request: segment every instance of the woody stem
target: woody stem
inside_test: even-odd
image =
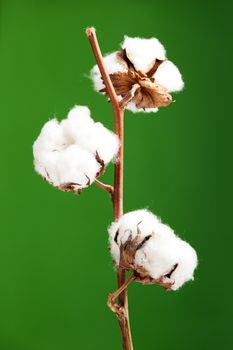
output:
[[[88,37],[97,63],[109,97],[112,105],[114,116],[114,124],[115,132],[119,138],[120,142],[120,146],[114,168],[114,189],[113,198],[114,220],[118,220],[123,214],[123,156],[124,134],[124,107],[119,105],[118,99],[109,75],[105,67],[103,59],[94,28],[88,28],[86,32],[87,36]],[[124,310],[122,318],[118,318],[122,336],[123,350],[133,350],[133,347],[129,321],[128,306],[127,287],[119,294],[118,300],[119,306]],[[117,273],[118,289],[122,287],[126,280],[126,273],[125,269],[119,267]]]

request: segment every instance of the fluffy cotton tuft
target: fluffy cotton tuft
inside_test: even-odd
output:
[[[67,118],[63,120],[59,123],[56,119],[52,119],[45,124],[33,146],[34,162],[36,171],[50,183],[59,188],[66,191],[71,190],[77,192],[81,189],[90,185],[112,159],[116,156],[119,146],[119,142],[118,138],[114,133],[107,129],[99,122],[95,123],[90,114],[90,110],[84,106],[75,106],[69,113]]]
[[[81,147],[95,155],[98,153],[100,159],[106,164],[107,164],[114,158],[117,153],[119,146],[119,140],[117,136],[111,131],[104,127],[102,123],[96,121],[96,124],[90,116],[90,110],[86,107],[81,106],[76,106],[69,112],[68,117],[61,122],[61,125],[63,129],[65,134],[72,142],[76,143]]]
[[[165,60],[159,67],[155,74],[153,76],[158,83],[163,86],[169,91],[167,92],[173,92],[180,91],[183,89],[184,85],[181,74],[177,67],[171,61],[167,60]]]
[[[126,35],[121,46],[121,51],[116,52],[109,54],[104,57],[104,61],[107,72],[109,73],[119,101],[123,100],[126,95],[128,100],[124,103],[124,108],[134,112],[157,112],[159,107],[166,106],[172,102],[172,97],[168,94],[171,92],[181,91],[184,87],[184,83],[181,75],[177,67],[170,61],[166,59],[166,52],[164,47],[157,38],[146,39],[138,38],[131,38]],[[106,95],[108,95],[98,67],[96,64],[91,71],[91,76],[94,83],[95,90]]]
[[[160,219],[150,212],[146,210],[138,210],[127,213],[121,217],[118,221],[113,223],[109,229],[109,237],[111,253],[117,265],[125,263],[123,258],[127,256],[125,268],[135,270],[138,276],[138,280],[143,283],[157,283],[162,285],[168,289],[176,290],[189,280],[192,280],[194,271],[197,265],[197,256],[195,250],[186,242],[180,239],[169,226],[162,223]]]
[[[137,71],[142,71],[140,72],[146,73],[152,68],[155,59],[165,60],[166,56],[166,52],[164,47],[157,38],[152,38],[148,39],[136,38],[131,38],[125,35],[124,41],[121,47],[126,50],[127,56],[133,64]]]

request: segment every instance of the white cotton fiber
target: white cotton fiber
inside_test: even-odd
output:
[[[75,188],[83,188],[91,184],[99,173],[101,169],[100,159],[106,165],[114,158],[117,153],[119,146],[119,141],[117,136],[111,131],[107,129],[100,123],[95,123],[91,117],[89,109],[84,106],[75,106],[69,113],[67,118],[59,122],[54,119],[46,123],[42,129],[40,134],[33,146],[34,162],[36,171],[48,181],[56,187],[63,186],[70,183],[74,184]]]
[[[120,259],[120,247],[127,241],[131,241],[136,238],[139,243],[144,243],[135,252],[134,262],[135,270],[142,268],[147,271],[150,277],[155,280],[159,280],[164,283],[171,283],[171,290],[176,290],[187,281],[193,278],[193,274],[197,264],[197,256],[195,250],[186,242],[180,239],[169,226],[162,223],[158,217],[146,210],[137,210],[123,215],[118,221],[113,223],[109,229],[109,237],[111,253],[118,266]]]
[[[161,220],[149,211],[144,209],[139,210],[133,211],[123,215],[117,222],[113,224],[114,226],[109,228],[110,237],[112,238],[116,233],[113,231],[119,230],[118,243],[124,244],[128,238],[130,234],[133,240],[139,232],[142,237],[148,234],[151,230],[151,228],[161,221]]]
[[[79,107],[81,106],[75,106],[69,113],[67,119],[63,120],[61,124],[64,130],[66,136],[81,147],[89,151],[96,156],[97,151],[101,160],[103,160],[106,165],[116,156],[119,146],[119,140],[117,136],[111,131],[104,127],[103,123],[97,122],[95,123],[90,116],[90,112],[86,106],[85,109]]]
[[[129,110],[134,113],[142,112],[147,113],[156,113],[158,110],[158,108],[147,108],[145,109],[136,107],[136,106],[135,102],[131,101],[126,105],[126,109]]]
[[[168,60],[166,60],[161,64],[156,72],[153,77],[154,77],[157,82],[164,87],[170,92],[180,91],[184,88],[184,83],[182,79],[182,76],[175,64]]]
[[[34,163],[35,169],[41,176],[47,180],[47,181],[55,186],[60,185],[60,178],[59,174],[57,170],[58,156],[60,152],[61,151],[49,151],[42,149],[44,148],[39,149],[38,147],[37,153],[34,153]]]
[[[60,152],[58,161],[57,162],[57,171],[60,176],[60,184],[73,183],[77,183],[80,188],[86,187],[89,179],[91,184],[94,181],[97,173],[100,169],[100,166],[93,155],[89,152],[81,148],[77,145],[74,144],[69,147],[61,152]]]
[[[116,134],[115,134],[111,131],[105,128],[102,123],[98,122],[94,124],[93,129],[92,137],[93,137],[92,143],[89,144],[88,147],[92,152],[97,151],[99,156],[101,160],[103,160],[105,164],[108,164],[116,155],[118,151],[119,147],[119,139]]]
[[[186,282],[194,279],[193,274],[193,272],[196,267],[198,262],[197,257],[197,255],[194,249],[186,242],[180,239],[177,243],[177,251],[180,251],[177,269],[174,271],[170,279],[171,282],[175,284],[172,285],[172,290],[176,290],[179,288]]]
[[[136,70],[146,73],[151,69],[154,63],[155,59],[164,60],[166,57],[166,52],[164,46],[160,43],[158,39],[154,38],[147,39],[137,38],[131,38],[125,35],[124,41],[121,47],[126,50],[127,56],[134,66]]]
[[[41,131],[40,136],[35,142],[33,146],[33,151],[35,155],[43,149],[46,151],[52,151],[55,149],[61,149],[65,145],[67,140],[59,123],[56,119],[51,119],[53,120],[48,121],[43,127]]]

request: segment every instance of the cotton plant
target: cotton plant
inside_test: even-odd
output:
[[[129,321],[127,288],[131,282],[160,285],[167,291],[176,291],[185,283],[194,279],[194,272],[197,266],[197,255],[193,247],[174,233],[172,228],[162,222],[160,218],[145,208],[123,214],[123,169],[124,109],[134,112],[157,112],[160,107],[168,106],[174,101],[171,93],[181,91],[184,85],[181,73],[174,63],[167,59],[165,49],[158,39],[154,38],[146,39],[125,37],[118,51],[102,56],[94,28],[90,28],[86,31],[97,63],[91,70],[91,76],[95,90],[106,96],[112,105],[114,118],[114,133],[92,118],[89,108],[85,106],[76,106],[70,110],[67,117],[59,122],[55,118],[46,122],[33,145],[34,162],[35,170],[51,185],[63,191],[77,194],[94,183],[109,193],[112,201],[114,213],[114,220],[109,226],[109,247],[117,273],[118,289],[109,295],[107,303],[111,310],[115,312],[119,322],[122,338],[122,345],[124,350],[133,350],[133,345]],[[99,180],[106,168],[112,161],[114,165],[114,185],[105,184]],[[131,272],[130,278],[126,278],[127,271]]]

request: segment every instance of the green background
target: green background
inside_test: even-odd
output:
[[[0,246],[0,350],[28,350],[121,349],[121,340],[116,319],[106,306],[107,294],[116,288],[116,277],[108,250],[106,229],[112,220],[112,209],[108,195],[94,185],[79,196],[60,192],[43,181],[33,170],[32,144],[44,123],[51,117],[64,118],[71,107],[77,104],[89,105],[95,119],[103,122],[108,127],[113,127],[111,107],[103,97],[94,92],[88,76],[94,60],[85,32],[86,27],[92,25],[97,28],[100,44],[104,53],[116,50],[125,35],[147,37],[156,36],[166,46],[168,55],[179,67],[183,74],[186,86],[183,92],[175,96],[176,103],[151,115],[125,113],[125,211],[147,207],[172,226],[179,235],[191,243],[198,250],[199,266],[195,280],[176,292],[165,293],[159,286],[145,286],[135,283],[129,287],[130,313],[135,350],[160,349],[166,350],[227,349],[232,345],[232,312],[232,234],[231,147],[232,129],[230,88],[231,84],[230,71],[231,67],[230,46],[232,39],[230,30],[231,16],[230,1],[125,1],[17,0],[2,0],[0,10],[0,127],[1,170],[0,193],[1,197]],[[103,179],[111,183],[113,173],[111,165]]]

